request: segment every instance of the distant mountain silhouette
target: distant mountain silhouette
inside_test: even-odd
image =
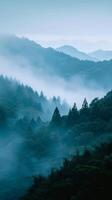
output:
[[[98,50],[90,53],[89,52],[89,56],[90,56],[102,61],[107,60],[111,60],[112,58],[112,51]]]
[[[68,45],[63,45],[65,46],[62,46],[56,49],[58,51],[66,54],[79,59],[80,60],[84,60],[97,61],[97,59],[91,56],[90,56],[87,54],[78,50],[72,46]]]
[[[0,37],[0,56],[2,56],[6,58],[7,59],[15,61],[15,66],[18,61],[24,60],[28,64],[24,65],[24,69],[27,70],[30,65],[31,70],[35,73],[35,77],[37,74],[37,80],[38,78],[38,71],[43,71],[45,75],[46,74],[53,75],[57,77],[62,78],[66,80],[70,80],[71,79],[75,76],[77,76],[83,79],[86,83],[86,85],[90,85],[90,83],[97,85],[104,88],[111,89],[112,87],[111,75],[112,73],[112,60],[108,61],[98,62],[89,61],[87,60],[83,61],[65,54],[57,51],[52,48],[44,48],[35,42],[25,38],[19,38],[15,36],[3,36],[5,37]]]

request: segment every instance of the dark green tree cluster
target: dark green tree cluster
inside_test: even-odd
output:
[[[99,200],[112,199],[112,191],[111,193],[112,187],[112,143],[107,143],[109,144],[103,144],[99,147],[96,147],[94,151],[90,151],[86,149],[83,154],[74,156],[71,161],[65,160],[63,167],[59,170],[53,170],[49,176],[48,177],[44,177],[40,176],[34,178],[34,183],[27,193],[22,199],[23,200],[58,200],[91,200]]]
[[[60,126],[61,122],[61,116],[59,111],[57,107],[56,107],[53,114],[51,121],[51,126],[53,126],[55,128],[59,126]]]
[[[14,120],[15,118],[15,122],[17,119],[24,118],[24,116],[27,116],[27,118],[32,119],[32,118],[37,119],[35,118],[40,117],[44,120],[42,121],[48,121],[51,119],[52,115],[52,113],[55,107],[58,106],[61,111],[65,112],[68,110],[67,103],[66,105],[61,103],[60,99],[55,97],[52,98],[49,101],[44,95],[42,91],[39,95],[38,92],[34,92],[32,88],[18,83],[18,82],[7,78],[2,76],[0,76],[0,124],[4,123],[5,121]],[[55,102],[54,99],[54,98],[55,98]]]
[[[79,118],[79,115],[76,104],[75,102],[74,105],[72,109],[70,109],[68,114],[67,121],[68,126],[73,126],[76,122],[77,124],[77,122]]]
[[[74,103],[73,107],[69,111],[68,115],[64,116],[61,117],[59,111],[57,107],[55,111],[54,112],[53,117],[51,121],[51,123],[56,124],[54,125],[59,126],[67,129],[71,129],[75,131],[79,130],[79,132],[80,134],[80,131],[85,132],[96,132],[94,133],[112,132],[112,91],[111,91],[103,98],[101,99],[95,98],[89,105],[85,97],[82,106],[80,110],[77,109],[76,103]]]
[[[59,167],[65,157],[68,158],[79,148],[79,154],[85,147],[90,149],[86,150],[83,156],[79,155],[75,156],[75,161],[65,161],[64,166],[62,170],[53,172],[51,176],[48,179],[44,178],[35,178],[35,182],[39,184],[39,191],[36,190],[37,185],[33,186],[32,190],[36,191],[35,198],[33,192],[29,192],[29,199],[35,200],[39,198],[39,200],[48,199],[57,199],[60,198],[65,200],[74,199],[80,200],[85,194],[85,199],[91,200],[90,195],[87,197],[85,192],[93,194],[92,192],[95,187],[91,180],[98,177],[97,182],[103,183],[102,179],[108,178],[106,170],[106,178],[104,175],[99,177],[99,174],[95,175],[97,167],[102,174],[105,166],[111,167],[111,154],[105,154],[105,160],[103,157],[104,146],[103,150],[99,149],[100,155],[95,150],[95,153],[90,151],[94,144],[98,143],[99,144],[103,138],[104,141],[111,140],[112,136],[112,90],[102,99],[95,98],[89,105],[85,98],[80,110],[78,110],[75,103],[69,111],[68,115],[62,115],[61,117],[60,110],[61,106],[59,98],[53,98],[53,100],[48,101],[42,92],[40,95],[29,87],[21,85],[16,82],[0,76],[0,139],[7,138],[12,144],[14,139],[16,138],[20,139],[19,148],[17,143],[17,149],[16,160],[18,169],[14,175],[15,177],[21,175],[20,179],[23,180],[22,177],[26,176],[26,171],[28,176],[34,174],[38,171],[44,173],[47,167],[51,170],[51,167]],[[49,110],[53,115],[50,122],[42,122],[41,118],[48,119],[49,114]],[[14,193],[14,197],[12,198],[13,194],[11,190],[11,200],[15,199],[17,187]],[[98,185],[94,193],[100,188],[104,188],[104,185]],[[93,200],[97,200],[97,196],[93,196]],[[67,174],[62,175],[67,168]],[[81,182],[82,178],[88,182]],[[86,158],[86,163],[82,162]],[[100,156],[96,158],[97,154]],[[73,180],[71,176],[75,177]],[[73,191],[77,189],[75,193]],[[42,190],[42,193],[38,192]],[[3,166],[7,165],[7,163]],[[6,192],[5,196],[7,196]]]
[[[112,180],[112,143],[105,140],[105,143],[103,143],[99,146],[96,146],[95,149],[86,146],[84,153],[80,148],[72,159],[65,160],[62,167],[58,170],[54,169],[48,177],[39,176],[34,178],[34,183],[27,193],[21,200],[57,200],[57,199],[62,200],[103,200],[112,198],[111,188]],[[87,135],[93,135],[92,139],[93,141],[97,138],[102,134],[106,137],[109,132],[110,136],[110,141],[112,140],[112,91],[110,91],[105,97],[101,99],[95,98],[89,105],[85,98],[80,110],[77,109],[76,104],[70,110],[67,116],[62,116],[61,118],[58,108],[55,109],[52,119],[48,128],[48,133],[50,133],[50,126],[54,126],[54,132],[57,126],[58,131],[63,127],[65,134],[67,130],[67,137],[68,138],[64,139],[65,144],[71,137],[70,144],[72,147],[72,144],[76,145],[76,141],[71,136],[72,131],[75,137],[76,134],[75,139],[80,138],[78,141],[78,149],[83,144],[86,139],[86,144],[90,144],[90,140],[87,140]]]

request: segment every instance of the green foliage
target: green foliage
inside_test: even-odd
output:
[[[79,118],[79,113],[77,109],[76,103],[74,103],[74,105],[72,109],[70,109],[68,114],[67,121],[67,125],[71,127],[75,124],[76,124]]]
[[[74,131],[79,129],[79,133],[82,132],[102,133],[107,132],[112,132],[112,111],[112,91],[111,91],[103,98],[98,100],[98,98],[95,98],[88,106],[88,103],[86,99],[84,99],[84,101],[80,110],[77,110],[76,103],[65,118],[62,118],[64,122],[63,121],[64,126],[71,128],[73,127]]]
[[[3,137],[13,145],[13,140],[15,141],[14,152],[16,155],[17,168],[14,172],[15,181],[20,174],[19,180],[23,180],[26,175],[42,174],[50,171],[52,167],[57,167],[61,166],[62,162],[65,157],[70,158],[76,151],[78,148],[79,152],[71,161],[65,160],[63,167],[59,170],[53,170],[48,178],[42,177],[35,178],[35,182],[25,199],[34,200],[55,200],[59,199],[68,200],[74,199],[80,200],[84,199],[88,200],[93,199],[91,200],[103,199],[104,194],[103,189],[108,193],[110,192],[107,182],[111,181],[112,145],[103,145],[91,153],[90,150],[96,142],[99,144],[102,140],[107,141],[108,139],[112,139],[112,90],[102,99],[94,99],[89,106],[86,99],[85,99],[81,109],[77,109],[76,104],[72,107],[67,115],[61,116],[60,107],[61,109],[60,99],[54,97],[52,100],[48,101],[41,91],[40,95],[29,87],[20,85],[15,81],[10,80],[1,76],[0,80],[0,138],[3,139]],[[41,118],[48,119],[51,115],[52,112],[53,114],[51,121],[46,123],[42,122]],[[85,148],[84,154],[80,155],[84,148]],[[98,190],[100,196],[95,196]],[[16,187],[14,194],[16,196]],[[6,162],[4,166],[8,166]],[[104,184],[102,180],[106,180]],[[7,141],[6,143],[6,149],[7,147]],[[12,190],[11,195],[13,196]]]
[[[50,125],[51,124],[52,127],[53,125],[55,128],[59,126],[61,123],[61,118],[58,108],[56,107],[53,114],[51,121]]]
[[[47,130],[50,135],[53,131],[54,133],[57,127],[57,131],[56,134],[60,135],[58,133],[63,127],[63,135],[64,139],[60,142],[65,142],[64,144],[68,145],[70,151],[71,147],[76,148],[76,146],[80,149],[75,155],[72,159],[65,160],[62,167],[57,170],[52,170],[51,174],[47,177],[35,177],[34,183],[22,200],[58,200],[90,200],[111,199],[112,197],[111,189],[112,179],[112,143],[106,143],[96,146],[94,150],[88,145],[93,141],[96,145],[95,138],[99,139],[101,135],[107,136],[108,132],[112,136],[112,90],[103,98],[99,100],[97,98],[92,101],[89,106],[85,98],[81,109],[78,111],[75,103],[73,107],[69,112],[67,116],[60,116],[58,108],[55,109],[51,122],[56,123],[56,128],[54,125],[54,129],[51,130],[49,125]],[[85,149],[82,154],[81,146],[85,145]],[[60,136],[61,139],[61,133]]]
[[[48,100],[41,91],[40,95],[36,92],[34,92],[32,88],[27,86],[21,85],[16,81],[0,76],[0,118],[4,118],[5,117],[9,119],[10,118],[15,119],[22,118],[25,116],[30,119],[40,117],[44,120],[42,121],[47,121],[51,119],[52,114],[56,106],[58,106],[60,109],[62,111],[68,110],[67,105],[61,104],[60,99],[55,97],[50,100]],[[55,102],[54,99],[54,98],[55,98]],[[4,116],[2,117],[3,114]]]
[[[91,200],[110,199],[112,198],[111,188],[112,180],[112,143],[108,143],[110,144],[103,144],[99,147],[98,147],[93,151],[85,150],[85,152],[81,155],[77,155],[73,157],[71,161],[65,160],[65,161],[62,168],[59,170],[52,171],[52,173],[47,177],[38,177],[33,180],[35,180],[33,185],[26,195],[21,199],[24,200],[58,200],[56,199],[63,200]]]

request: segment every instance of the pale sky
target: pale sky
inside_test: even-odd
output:
[[[16,34],[16,35],[28,37],[45,46],[51,46],[56,47],[63,44],[70,44],[80,49],[86,51],[91,51],[97,49],[112,49],[112,0],[0,0],[0,26],[1,24],[0,32],[1,34],[5,33]]]

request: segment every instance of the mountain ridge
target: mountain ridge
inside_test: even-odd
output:
[[[95,61],[99,61],[97,59],[81,51],[80,51],[74,47],[70,45],[64,45],[62,46],[61,46],[55,49],[58,50],[56,51],[62,52],[75,58],[78,58],[80,60],[84,60]]]
[[[104,50],[100,49],[96,51],[94,51],[88,54],[89,55],[95,57],[97,59],[102,61],[107,60],[112,60],[112,50]]]
[[[29,40],[30,39],[19,38],[15,36],[13,39],[13,37],[6,39],[8,40],[0,38],[0,55],[4,56],[5,58],[16,62],[12,65],[21,64],[22,61],[26,61],[26,66],[23,62],[22,67],[27,71],[30,65],[31,72],[32,71],[38,79],[38,73],[42,72],[44,76],[44,74],[48,74],[49,76],[53,76],[61,78],[65,80],[70,80],[74,78],[75,77],[80,77],[84,82],[84,84],[89,85],[99,85],[99,81],[101,87],[110,90],[112,86],[111,82],[112,60],[106,61],[100,61],[96,62],[90,61],[82,61],[78,59],[57,51],[52,48],[44,48],[34,42]],[[3,47],[3,52],[2,50]]]

